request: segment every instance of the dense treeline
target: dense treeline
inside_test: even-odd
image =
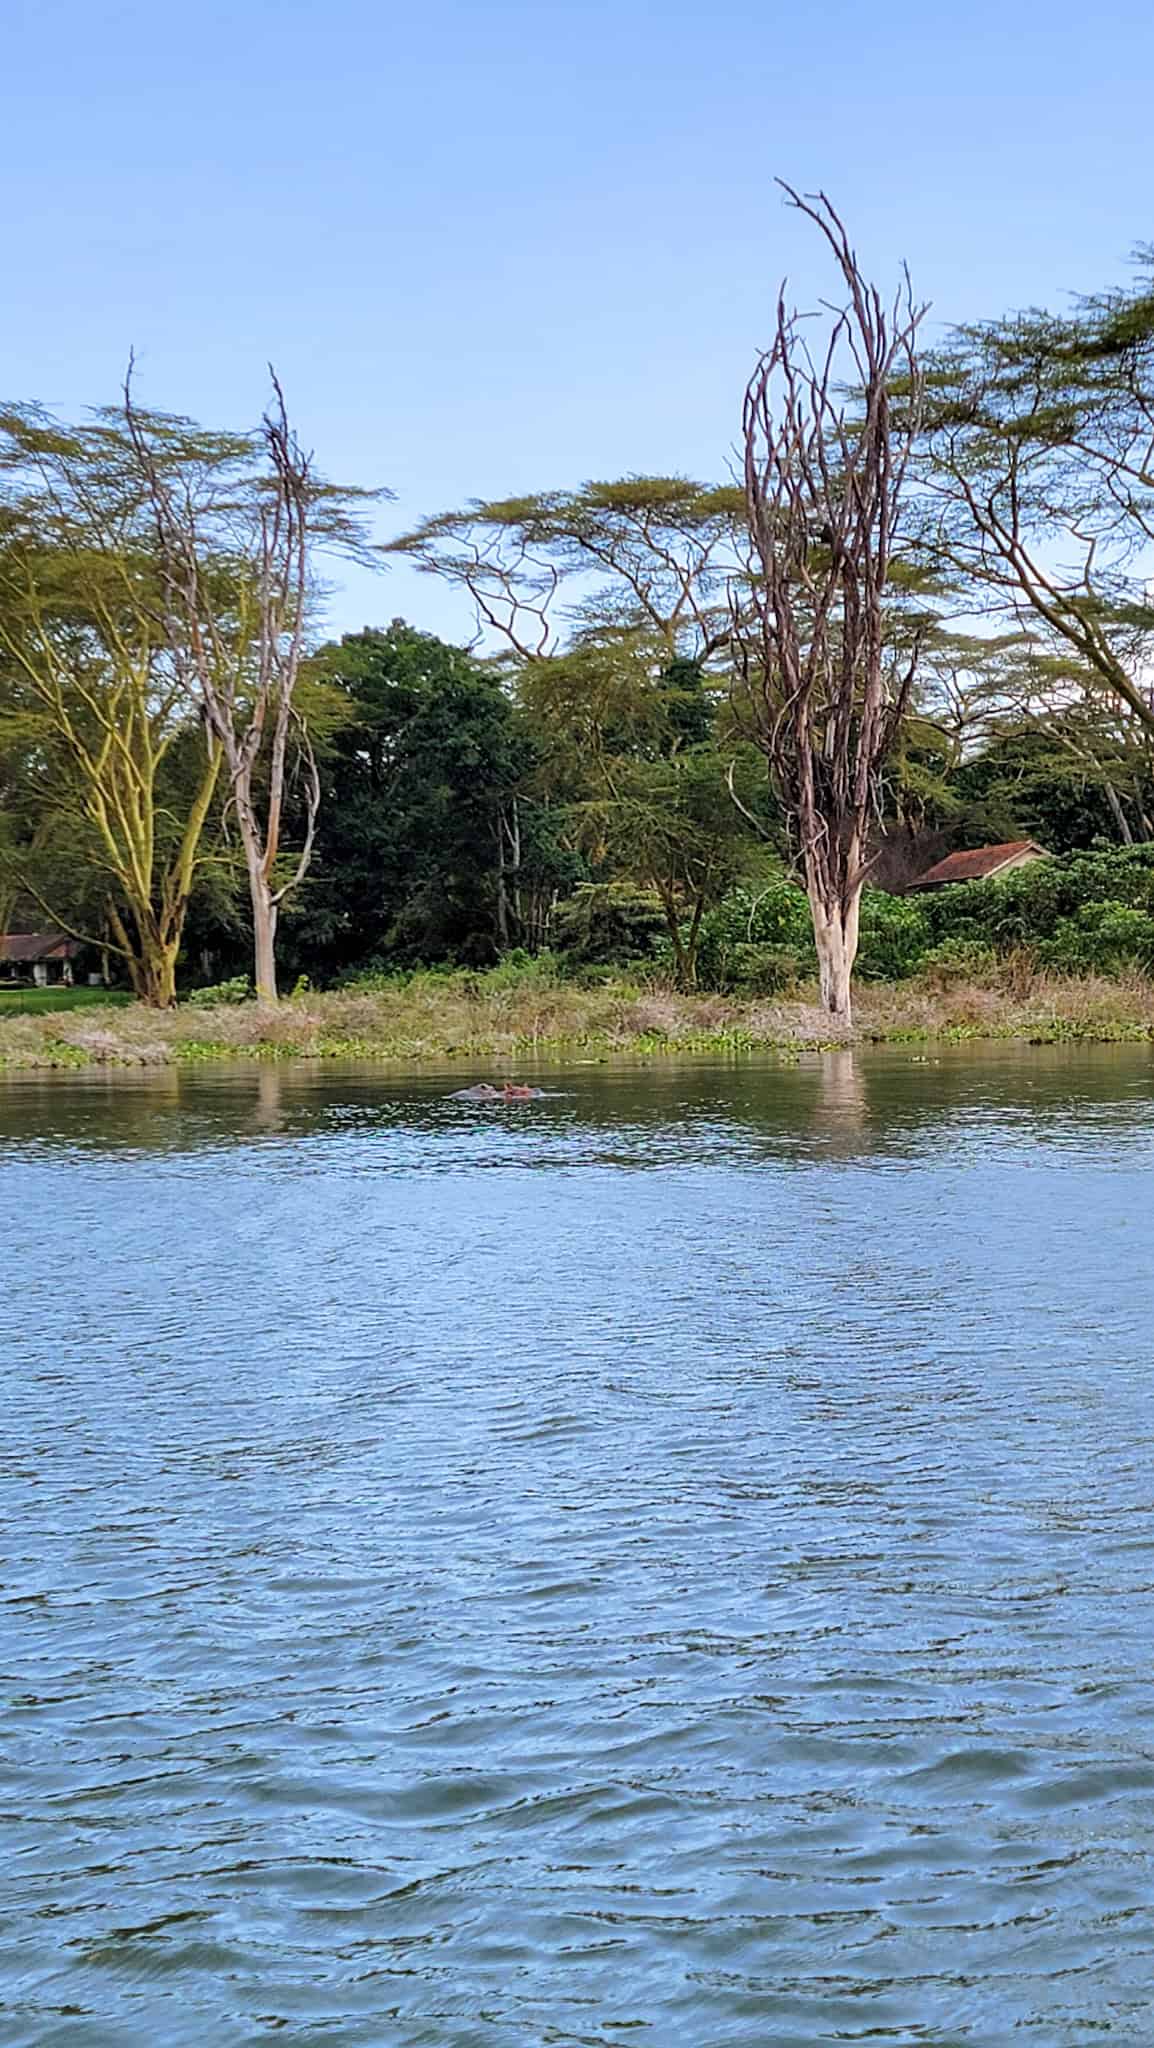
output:
[[[265,996],[302,979],[322,988],[440,963],[482,969],[512,955],[550,953],[563,971],[592,977],[633,960],[683,986],[774,991],[829,964],[813,950],[833,890],[844,952],[864,977],[970,973],[1016,952],[1073,972],[1154,965],[1154,711],[1149,546],[1154,533],[1154,290],[1144,267],[1133,283],[1056,316],[1036,311],[966,330],[915,364],[916,309],[889,333],[885,389],[856,412],[799,372],[788,322],[750,389],[745,487],[633,476],[440,514],[393,545],[471,595],[481,631],[474,649],[455,648],[401,621],[325,643],[315,620],[316,556],[329,546],[362,548],[354,495],[320,483],[295,444],[279,398],[256,435],[223,437],[124,402],[73,428],[25,406],[0,414],[0,928],[63,928],[153,1004],[202,985],[254,979]],[[954,847],[1033,837],[1056,858],[1004,881],[907,898],[903,884]],[[904,484],[860,531],[853,510],[897,447]],[[816,498],[789,450],[834,450]],[[849,282],[853,254],[819,218]],[[842,852],[817,860],[822,835]]]
[[[657,678],[628,705],[601,700],[598,748],[579,745],[534,703],[512,692],[503,670],[399,622],[349,637],[317,653],[313,675],[344,702],[322,762],[323,799],[312,868],[284,930],[288,970],[324,987],[439,965],[489,967],[510,953],[548,951],[562,970],[579,977],[640,962],[664,976],[710,989],[773,994],[817,972],[807,901],[789,867],[787,841],[755,759],[734,749],[726,699],[691,670]],[[1034,837],[1056,857],[1001,879],[912,897],[866,887],[857,972],[867,979],[980,974],[997,958],[1028,954],[1059,971],[1108,973],[1154,966],[1154,844],[1125,844],[1103,791],[1103,774],[1053,732],[1011,723],[951,768],[929,756],[922,727],[913,728],[895,775],[890,833],[917,867],[958,845]],[[244,926],[213,911],[216,883],[195,916],[208,948],[200,979],[244,974]],[[1124,760],[1102,735],[1103,759],[1136,819],[1153,799],[1143,760]],[[727,777],[736,757],[744,771],[747,816],[731,800]],[[606,764],[622,809],[614,816],[600,782]]]

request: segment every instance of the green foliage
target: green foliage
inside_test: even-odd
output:
[[[808,900],[800,886],[781,870],[759,889],[736,888],[704,919],[698,976],[704,986],[726,990],[772,993],[817,973]],[[867,888],[862,897],[858,973],[867,980],[903,980],[917,971],[919,960],[932,943],[932,930],[923,899],[897,897]]]
[[[758,835],[731,799],[725,780],[741,747],[718,747],[729,676],[717,673],[732,639],[731,584],[744,575],[743,494],[737,485],[706,486],[681,477],[635,477],[481,503],[430,520],[395,544],[429,570],[463,586],[474,600],[480,626],[503,637],[515,661],[515,685],[540,753],[534,791],[561,818],[560,841],[585,863],[585,880],[651,889],[660,898],[679,982],[693,986],[700,917],[746,869]],[[752,809],[765,809],[765,766],[758,760]]]
[[[197,1008],[212,1008],[243,1003],[251,999],[252,991],[248,976],[240,975],[219,983],[191,991],[184,1000],[191,1006]]]
[[[385,631],[365,630],[319,651],[313,674],[344,697],[345,721],[323,763],[324,792],[312,871],[285,931],[285,953],[314,977],[335,981],[375,961],[394,968],[450,958],[482,965],[537,926],[537,897],[580,879],[584,863],[558,845],[552,821],[528,791],[539,749],[495,670],[462,650],[396,621]]]
[[[1133,284],[1103,296],[1085,297],[1060,316],[1035,308],[960,328],[929,360],[923,508],[934,558],[944,553],[983,607],[1012,617],[1028,606],[1038,640],[1095,682],[1145,730],[1154,730],[1154,715],[1144,685],[1154,633],[1146,554],[1154,509],[1154,482],[1145,456],[1154,391],[1154,298],[1149,251]]]
[[[557,652],[559,634],[573,625],[657,633],[669,655],[698,660],[726,639],[730,622],[726,573],[740,562],[744,511],[742,490],[734,484],[707,485],[679,476],[630,476],[614,480],[589,482],[574,490],[552,490],[501,500],[479,501],[429,519],[392,545],[428,570],[460,585],[472,598],[485,625],[502,633],[517,654],[532,661]]]
[[[1002,960],[1024,952],[1042,965],[1073,974],[1116,975],[1134,971],[1154,971],[1154,844],[1078,854],[1036,863],[999,879],[958,885],[922,895],[899,897],[868,887],[862,895],[858,972],[863,980],[897,982],[922,975],[941,988],[987,977]],[[779,870],[762,889],[736,888],[703,918],[698,972],[701,986],[723,991],[773,993],[816,972],[807,900],[799,885]]]
[[[795,947],[784,944],[764,943],[746,943],[739,941],[729,947],[725,956],[723,985],[726,991],[741,995],[775,995],[793,988],[802,976],[804,955]],[[806,961],[807,972],[812,964]]]
[[[946,888],[920,899],[934,940],[922,966],[931,966],[946,948],[969,949],[971,965],[977,957],[973,949],[1003,957],[1024,949],[1041,963],[1072,973],[1118,974],[1154,966],[1154,843],[1131,847],[1091,851],[1038,862],[1000,878]]]
[[[383,962],[367,962],[365,967],[342,978],[341,993],[423,996],[463,996],[467,998],[484,993],[494,994],[547,992],[561,985],[565,965],[550,951],[532,954],[518,947],[492,967],[474,970],[449,962],[406,969]]]
[[[936,987],[945,989],[981,981],[995,971],[998,963],[998,955],[993,947],[978,940],[954,936],[924,950],[917,962],[916,971],[919,977]]]
[[[1041,725],[1005,722],[984,747],[957,766],[948,778],[948,799],[960,843],[971,845],[1032,837],[1054,854],[1083,850],[1098,842],[1119,839],[1119,809],[1133,830],[1140,830],[1143,816],[1154,809],[1154,793],[1146,751],[1123,737],[1109,718],[1068,712]]]
[[[926,911],[924,898],[892,896],[880,890],[867,888],[862,894],[857,972],[862,979],[881,981],[903,980],[916,972],[931,943],[931,925]]]
[[[703,917],[698,969],[700,985],[715,989],[774,994],[816,971],[811,921],[805,892],[781,870],[776,870],[758,889],[748,886],[732,889],[721,903]]]
[[[494,966],[481,973],[475,972],[467,973],[461,978],[466,990],[481,989],[490,994],[524,994],[543,993],[556,989],[562,978],[560,962],[550,950],[533,955],[522,948],[516,948],[507,954]]]
[[[1138,969],[1149,971],[1154,965],[1154,921],[1149,914],[1119,902],[1098,900],[1084,904],[1073,916],[1059,919],[1052,937],[1038,949],[1044,963],[1061,971],[1078,974],[1091,973],[1114,976]]]
[[[140,998],[160,1008],[173,1001],[177,957],[204,853],[221,822],[221,758],[230,757],[231,823],[247,843],[255,909],[275,886],[280,900],[295,880],[281,801],[287,761],[301,768],[310,755],[306,725],[321,733],[323,704],[303,691],[294,702],[309,545],[318,541],[364,556],[358,506],[366,494],[325,484],[298,448],[278,399],[255,433],[207,433],[186,418],[147,411],[136,403],[129,376],[122,399],[69,426],[33,404],[0,406],[0,753],[23,753],[21,783],[11,800],[25,829],[0,833],[14,852],[22,888],[64,919],[83,909],[83,927],[119,956]]]
[[[1154,916],[1154,843],[1131,847],[1088,851],[1035,863],[994,880],[951,886],[922,898],[936,938],[955,936],[979,938],[1003,951],[1053,938],[1061,921],[1074,916],[1087,903],[1117,902]]]
[[[626,881],[582,885],[553,911],[550,928],[553,944],[569,963],[579,966],[611,966],[653,956],[666,931],[665,915],[659,897]]]
[[[640,632],[614,633],[588,635],[566,654],[527,665],[519,681],[520,698],[538,741],[541,759],[537,785],[560,811],[564,833],[597,884],[622,884],[655,896],[660,904],[678,979],[692,986],[701,916],[744,874],[763,863],[762,840],[750,822],[771,816],[763,761],[745,744],[718,745],[718,705],[699,662],[670,655],[657,636]],[[731,775],[744,808],[739,810],[730,786]]]

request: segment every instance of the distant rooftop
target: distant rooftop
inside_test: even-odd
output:
[[[83,950],[79,943],[58,932],[43,934],[0,934],[0,962],[31,964],[52,960],[72,960]]]
[[[985,879],[1038,858],[1048,858],[1047,850],[1031,840],[1023,840],[952,853],[907,885],[910,890],[926,889],[976,879]]]

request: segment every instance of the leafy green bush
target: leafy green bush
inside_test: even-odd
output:
[[[1087,852],[1037,862],[1000,878],[951,886],[922,897],[936,942],[953,937],[979,939],[1001,951],[1024,945],[1037,947],[1057,936],[1060,927],[1087,905],[1107,902],[1154,915],[1154,844]]]
[[[623,964],[653,955],[658,942],[667,930],[660,902],[654,893],[623,883],[582,884],[553,911],[549,932],[556,950],[578,966]]]
[[[390,966],[386,959],[372,954],[352,968],[347,969],[337,975],[331,986],[341,992],[374,993],[388,987],[401,986],[407,978],[407,973]]]
[[[706,989],[772,994],[817,971],[808,905],[804,892],[781,870],[760,887],[737,887],[703,917],[699,936],[698,983]]]
[[[922,954],[917,967],[918,976],[937,988],[947,988],[981,980],[991,974],[997,966],[998,956],[994,948],[975,939],[950,938],[928,949]]]
[[[561,980],[561,965],[555,955],[547,951],[535,955],[517,947],[509,952],[497,965],[488,968],[456,970],[437,978],[445,985],[470,998],[496,995],[545,993],[556,988]]]
[[[190,1007],[209,1008],[244,1003],[251,998],[251,987],[247,976],[238,976],[229,980],[197,989],[190,992],[185,999]]]
[[[550,951],[534,954],[515,948],[493,967],[471,968],[450,964],[429,967],[397,968],[374,962],[362,970],[342,976],[338,984],[341,993],[427,995],[435,998],[440,995],[475,997],[512,992],[544,992],[558,986],[566,964]]]
[[[561,977],[559,963],[554,953],[547,950],[533,954],[522,948],[514,948],[493,967],[485,970],[479,977],[488,991],[519,991],[548,990],[556,987]]]
[[[804,890],[782,870],[759,889],[736,888],[703,919],[698,968],[699,984],[719,990],[772,993],[817,973],[809,905]],[[862,978],[888,981],[906,978],[917,971],[920,959],[934,941],[924,902],[868,889],[863,894],[857,971]]]
[[[893,982],[924,974],[943,987],[988,977],[999,963],[1043,964],[1065,972],[1116,975],[1131,971],[1154,972],[1154,845],[1086,852],[1043,860],[1001,878],[955,885],[930,893],[899,897],[869,887],[863,892],[857,972],[860,979]],[[804,889],[781,868],[759,887],[736,887],[701,919],[696,979],[703,990],[770,995],[817,974],[810,915]],[[595,924],[608,891],[587,888],[557,914],[580,902],[583,914]],[[668,939],[651,936],[641,956],[671,970],[673,961]],[[624,923],[614,960],[640,957]],[[625,900],[642,892],[620,891]]]
[[[1154,965],[1154,920],[1146,911],[1110,900],[1086,903],[1072,916],[1059,919],[1052,937],[1038,949],[1044,963],[1064,972],[1115,975],[1137,968],[1149,971]]]
[[[918,970],[950,972],[950,961],[970,961],[973,975],[988,971],[990,954],[1004,960],[1015,953],[1066,972],[1116,974],[1138,969],[1154,970],[1154,844],[1092,851],[1039,861],[1000,878],[955,885],[905,902],[917,901],[930,938]]]
[[[908,978],[916,972],[933,943],[931,926],[924,898],[892,896],[881,890],[867,888],[862,894],[859,950],[856,968],[859,978],[882,981],[896,981]]]
[[[794,986],[801,977],[801,965],[797,949],[786,945],[738,943],[729,949],[726,962],[726,989],[743,995],[775,995]]]

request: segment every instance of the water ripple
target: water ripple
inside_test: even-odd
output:
[[[1154,1253],[1145,1220],[1154,1147],[1154,1070],[1146,1050],[902,1062],[880,1057],[573,1072],[547,1101],[485,1116],[443,1098],[462,1076],[412,1082],[369,1071],[63,1078],[0,1087],[0,1201],[10,1279],[0,1610],[0,2048],[157,2048],[194,2041],[420,2048],[766,2047],[860,2040],[1001,2048],[1020,2032],[1056,2048],[1099,2038],[1146,2044],[1154,1957],[1153,1498],[1148,1384]]]

